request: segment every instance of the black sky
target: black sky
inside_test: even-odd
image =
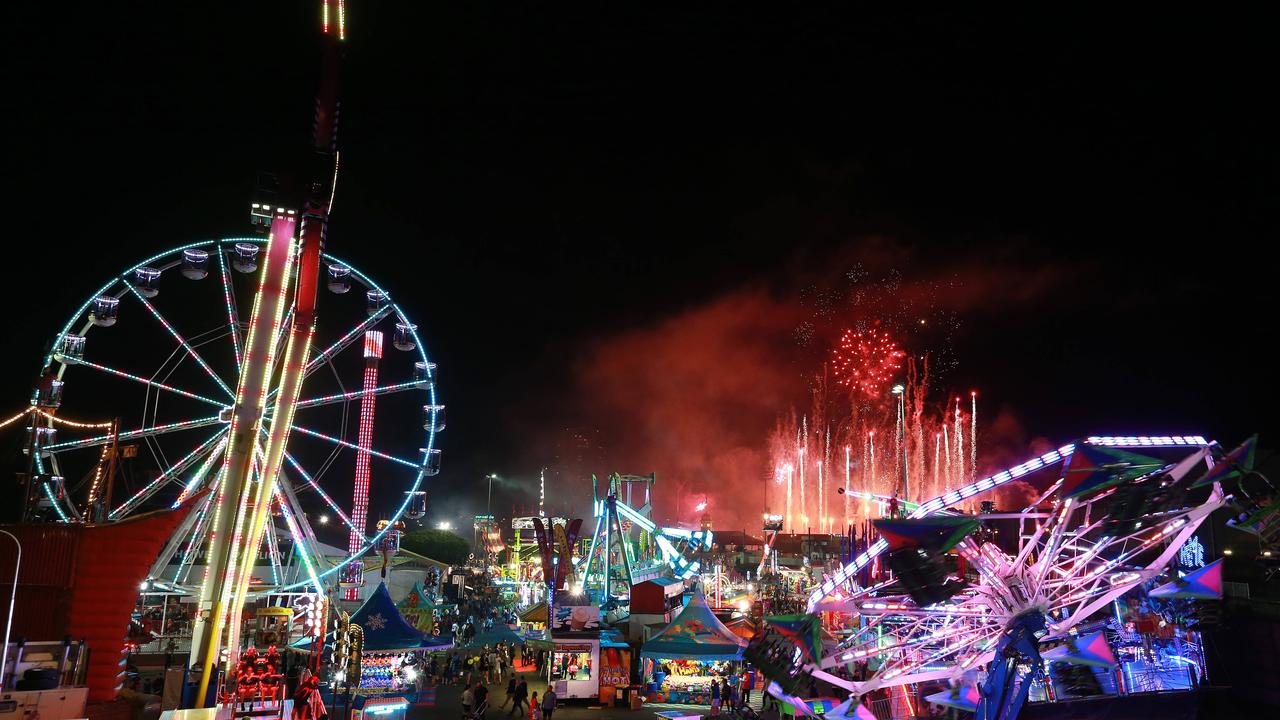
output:
[[[1070,280],[1032,307],[986,308],[955,339],[958,384],[980,384],[995,405],[1013,405],[1032,432],[1064,440],[1093,428],[1206,432],[1231,442],[1254,430],[1276,431],[1274,374],[1276,167],[1273,18],[1248,13],[1161,8],[1159,15],[1023,10],[1010,14],[851,12],[840,3],[728,8],[639,5],[572,10],[553,4],[352,2],[340,140],[344,162],[328,246],[381,280],[420,321],[429,353],[440,363],[450,420],[437,499],[478,498],[476,479],[491,471],[528,478],[537,462],[526,429],[574,422],[574,361],[601,338],[650,324],[744,286],[763,287],[785,301],[834,259],[855,257],[862,237],[885,236],[907,249],[912,264],[897,269],[935,276],[976,261],[1022,268],[1061,267]],[[255,169],[274,167],[306,142],[315,81],[317,2],[27,4],[6,11],[5,82],[8,339],[3,408],[21,406],[47,338],[106,276],[166,247],[212,236],[247,233],[245,210]]]

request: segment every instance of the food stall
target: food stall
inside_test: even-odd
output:
[[[642,646],[643,673],[647,686],[649,701],[678,703],[711,704],[711,683],[739,671],[747,641],[724,626],[706,604],[705,598],[700,591],[694,595],[670,624]]]
[[[595,605],[573,604],[583,600],[582,596],[561,593],[547,616],[551,622],[550,635],[551,648],[544,669],[548,681],[555,689],[559,698],[599,698],[600,680],[600,608]]]
[[[599,694],[600,681],[598,673],[600,653],[600,641],[598,637],[584,637],[567,637],[553,638],[551,650],[546,667],[549,685],[554,686],[558,697],[563,698],[596,698]]]

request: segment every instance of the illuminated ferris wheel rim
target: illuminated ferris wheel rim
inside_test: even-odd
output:
[[[184,253],[189,250],[204,250],[210,254],[218,253],[221,262],[225,264],[225,256],[235,253],[237,245],[246,244],[265,247],[269,238],[254,236],[203,240],[171,248],[153,255],[139,262],[113,277],[94,292],[75,310],[66,323],[58,332],[40,367],[47,368],[57,362],[57,378],[61,379],[69,365],[82,363],[69,363],[57,356],[64,339],[73,334],[78,325],[81,329],[79,336],[85,336],[96,324],[89,317],[91,309],[99,298],[111,297],[117,300],[134,293],[144,304],[148,304],[146,297],[138,293],[132,282],[140,269],[153,268],[161,273],[181,266],[184,261]],[[414,478],[403,499],[388,521],[378,524],[377,530],[370,536],[360,531],[365,540],[359,551],[350,554],[341,562],[316,574],[316,578],[321,580],[331,576],[356,561],[375,548],[406,514],[423,484],[423,479],[428,475],[427,466],[433,453],[438,453],[435,442],[435,435],[439,430],[433,425],[424,429],[426,436],[425,447],[420,448],[422,455],[421,462],[410,462],[371,450],[372,455],[414,468]],[[427,368],[432,368],[416,325],[411,322],[389,293],[365,273],[343,259],[326,252],[321,255],[321,260],[331,266],[339,266],[349,271],[349,276],[370,290],[380,293],[386,309],[378,318],[394,316],[406,329],[413,341],[418,360]],[[197,344],[202,345],[233,335],[232,328],[225,326],[218,329],[211,329],[192,338],[214,335]],[[180,344],[175,354],[186,348],[193,357],[199,358],[192,348],[185,345],[189,340],[180,339],[152,306],[148,308]],[[427,383],[421,388],[428,393],[431,408],[439,408],[435,378],[435,372],[431,372]],[[291,584],[271,588],[271,592],[285,592],[296,591],[312,584],[312,580],[309,576]],[[217,424],[226,425],[204,444],[213,447],[222,447],[216,442],[229,431],[230,423],[219,420]],[[327,356],[317,354],[311,360],[329,362],[352,343],[346,343]],[[197,362],[228,394],[235,395],[212,370],[204,366],[202,361],[197,358]],[[223,267],[223,291],[229,295],[236,294],[227,284],[232,274]],[[117,521],[126,518],[136,508],[130,508],[128,512],[117,515],[114,510],[108,517],[109,521]],[[54,507],[66,523],[71,521],[55,501]],[[151,393],[155,375],[150,379],[135,378],[148,383],[147,394]],[[307,479],[332,506],[331,501],[312,479]],[[174,590],[180,589],[180,584],[155,581],[156,586],[171,585]],[[147,433],[145,426],[137,437],[148,437],[160,434],[156,432]],[[215,402],[208,398],[186,394],[196,399],[211,403]],[[233,396],[230,402],[220,407],[224,410],[234,406],[234,400]],[[46,417],[46,427],[53,427],[54,419]],[[300,434],[316,436],[316,433],[302,429]],[[306,518],[302,515],[295,522],[307,524]],[[52,452],[62,451],[81,448],[62,447]],[[305,474],[305,470],[292,463],[295,469]],[[237,326],[242,327],[245,321],[237,319]],[[184,491],[181,501],[188,499],[188,494]],[[237,365],[239,365],[239,349],[237,345]],[[156,374],[165,369],[162,363]],[[220,450],[214,449],[213,454],[219,454]],[[294,535],[294,529],[290,527],[290,534]],[[340,515],[346,516],[336,506]],[[37,453],[37,465],[41,461]],[[120,290],[112,292],[118,285]],[[160,426],[153,426],[151,430],[155,430]],[[333,440],[322,435],[322,439]],[[299,402],[299,407],[307,407]],[[362,329],[359,323],[356,329]],[[304,558],[308,563],[312,559]]]

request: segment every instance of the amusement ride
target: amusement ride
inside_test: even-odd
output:
[[[445,407],[438,401],[435,364],[428,359],[415,321],[382,284],[324,247],[338,176],[338,78],[346,31],[345,2],[326,0],[321,3],[323,61],[310,150],[299,180],[262,175],[249,214],[257,235],[193,242],[164,251],[106,277],[52,337],[26,417],[29,422],[26,522],[118,523],[161,510],[193,506],[154,562],[147,584],[156,590],[197,598],[203,611],[197,616],[190,657],[207,685],[214,665],[237,663],[240,608],[253,598],[284,593],[325,593],[325,583],[345,585],[349,596],[360,583],[364,555],[397,543],[403,517],[422,517],[423,481],[441,469],[435,434],[445,428]],[[332,515],[345,526],[349,541],[337,557],[320,549],[315,527]],[[368,513],[371,478],[385,495],[405,498],[371,530]],[[99,417],[107,402],[133,413],[103,423],[67,419]],[[160,468],[152,474],[133,466]]]

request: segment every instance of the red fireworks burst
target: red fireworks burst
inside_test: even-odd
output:
[[[832,349],[832,366],[837,382],[871,397],[879,397],[885,385],[901,367],[905,354],[888,334],[877,328],[871,328],[866,330],[845,330],[837,347]]]

